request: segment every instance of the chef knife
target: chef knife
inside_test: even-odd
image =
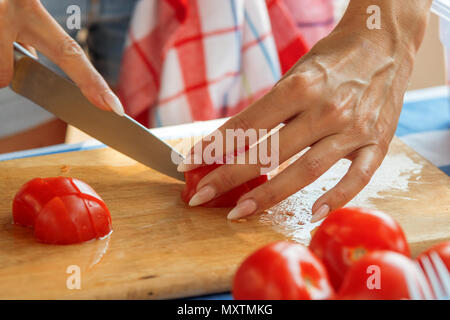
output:
[[[83,95],[78,87],[71,81],[57,74],[42,64],[23,47],[15,42],[14,74],[11,86],[13,91],[27,98],[56,116],[65,122],[72,125],[114,149],[151,168],[171,177],[184,181],[184,174],[177,171],[177,165],[184,157],[153,134],[145,127],[126,115],[122,117],[113,112],[101,110],[90,103]]]

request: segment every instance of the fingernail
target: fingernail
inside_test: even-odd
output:
[[[324,204],[314,213],[311,219],[311,223],[314,223],[324,218],[329,214],[330,208],[328,205]]]
[[[237,204],[237,206],[230,211],[227,217],[227,219],[231,220],[235,220],[249,215],[253,213],[257,210],[257,205],[255,201],[251,199],[247,199]]]
[[[183,162],[182,162],[178,165],[177,170],[179,172],[184,172],[189,171],[189,165],[188,165]]]
[[[119,99],[113,92],[109,91],[108,91],[104,93],[102,97],[104,101],[114,112],[120,116],[124,116],[125,114],[124,109]]]
[[[211,186],[207,185],[202,188],[191,198],[189,202],[189,206],[197,206],[201,204],[205,203],[211,200],[215,197],[216,193],[214,188]]]
[[[191,170],[197,166],[194,165],[198,164],[200,164],[202,163],[201,154],[193,153],[188,153],[183,161],[178,165],[177,170],[179,172],[183,172]]]

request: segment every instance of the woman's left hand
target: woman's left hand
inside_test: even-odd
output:
[[[272,129],[282,123],[287,124],[279,130],[279,163],[282,163],[306,148],[311,147],[306,153],[269,181],[242,196],[237,205],[228,215],[228,219],[237,219],[269,208],[316,180],[340,159],[346,158],[352,161],[349,170],[339,183],[319,198],[312,207],[314,222],[327,216],[329,212],[344,205],[360,192],[369,181],[385,156],[396,129],[415,54],[420,40],[406,38],[410,33],[399,34],[398,38],[383,39],[371,36],[371,30],[356,32],[351,17],[347,16],[331,34],[316,44],[277,84],[268,94],[228,121],[217,130],[225,137],[225,130]],[[261,170],[261,164],[226,164],[211,172],[198,183],[197,192],[191,200],[191,205],[200,205],[259,175]],[[179,167],[180,171],[190,170],[200,165],[184,164]],[[210,142],[206,138],[202,143],[205,148]],[[222,151],[227,154],[226,145]],[[426,17],[421,23],[426,24]]]

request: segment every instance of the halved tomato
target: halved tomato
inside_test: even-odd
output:
[[[89,185],[77,179],[66,177],[57,177],[55,178],[36,178],[23,185],[16,195],[13,201],[13,217],[14,223],[34,228],[34,234],[37,239],[42,242],[56,244],[68,244],[81,242],[96,238],[100,238],[109,234],[112,229],[110,212],[101,198]]]

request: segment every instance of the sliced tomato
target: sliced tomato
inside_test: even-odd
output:
[[[201,206],[208,207],[231,207],[235,206],[240,197],[251,190],[267,181],[267,175],[261,175],[227,192],[204,204]],[[185,174],[186,185],[182,192],[181,197],[184,202],[188,203],[196,191],[197,186],[201,179],[215,169],[223,164],[213,164],[211,165],[203,166],[187,172]]]
[[[312,237],[309,247],[324,263],[329,273],[331,282],[336,290],[340,287],[343,277],[352,264],[368,253],[377,250],[389,250],[398,252],[410,257],[410,250],[404,234],[401,228],[396,221],[387,214],[377,211],[360,208],[351,208],[349,207],[336,210],[329,215],[322,223]]]
[[[79,180],[66,177],[44,178],[36,178],[26,183],[17,193],[13,202],[13,217],[14,223],[33,227],[35,236],[41,242],[56,244],[68,244],[81,242],[96,238],[104,237],[112,231],[110,212],[100,196],[87,184]]]
[[[100,196],[96,193],[94,189],[84,182],[75,178],[71,178],[71,182],[76,188],[79,194],[80,193],[87,195],[102,201],[100,203],[104,204],[104,203]]]
[[[196,188],[201,179],[209,173],[220,166],[220,164],[213,164],[211,165],[203,166],[190,171],[184,173],[185,179],[185,186],[181,193],[181,197],[184,202],[188,203],[196,191]]]
[[[443,263],[447,268],[450,272],[450,239],[449,241],[445,241],[437,244],[431,247],[425,251],[420,254],[417,258],[418,261],[421,265],[423,268],[422,258],[426,258],[427,256],[430,260],[430,253],[434,252],[435,253],[439,256]]]
[[[345,276],[340,290],[338,295],[339,299],[352,300],[389,300],[412,299],[424,299],[429,296],[430,288],[423,274],[413,260],[401,254],[391,251],[375,251],[366,255],[353,264]]]
[[[37,215],[42,209],[54,196],[53,192],[48,187],[44,180],[40,178],[35,178],[24,184],[16,194],[13,203],[13,219],[16,224],[33,227]]]
[[[302,245],[284,241],[270,244],[258,250],[245,259],[235,274],[233,282],[233,295],[235,299],[256,300],[292,300],[329,299],[333,297],[333,290],[329,282],[327,273],[325,268],[320,261],[312,252]]]
[[[93,230],[96,238],[101,238],[110,233],[112,229],[112,224],[110,215],[104,213],[109,212],[106,206],[103,201],[98,201],[94,198],[84,198],[84,203],[88,210],[92,224]]]
[[[444,241],[433,246],[428,249],[420,254],[416,259],[418,263],[423,270],[430,284],[438,285],[433,276],[429,277],[429,275],[438,274],[438,270],[443,270],[446,268],[450,273],[450,241]],[[442,292],[444,292],[444,288],[442,285],[441,288]],[[450,282],[448,285],[450,286]]]
[[[67,244],[81,242],[80,237],[77,232],[77,228],[70,216],[65,203],[60,197],[55,197],[49,201],[43,209],[38,213],[34,226],[34,234],[36,238],[42,242],[56,244]],[[76,214],[80,215],[79,210]]]
[[[208,202],[202,205],[203,207],[217,208],[230,207],[234,206],[242,195],[250,191],[249,186],[245,183],[227,192]]]
[[[49,190],[52,192],[53,196],[58,196],[75,195],[80,193],[80,191],[75,185],[72,178],[50,177],[51,178],[47,178],[43,179],[44,182]]]

